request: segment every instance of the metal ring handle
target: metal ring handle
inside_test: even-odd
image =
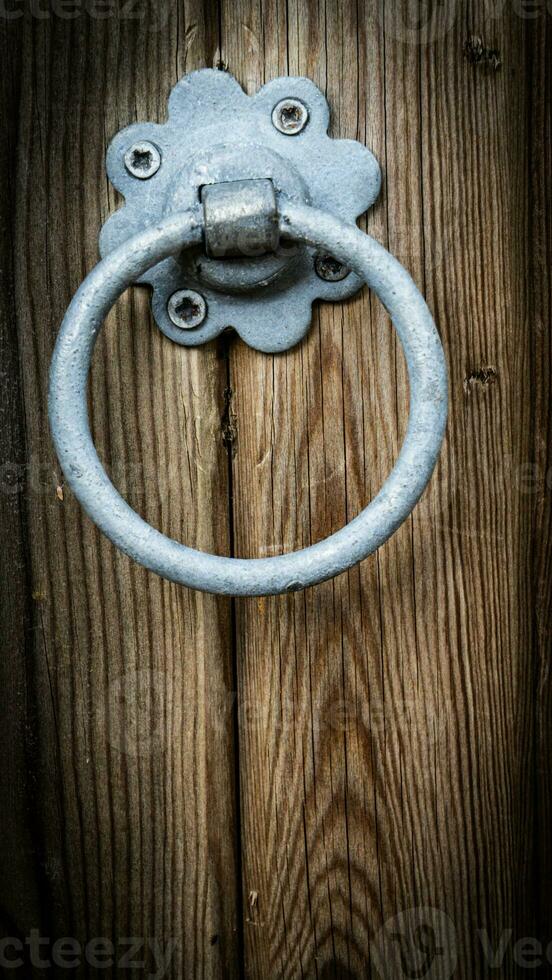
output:
[[[185,546],[154,529],[130,508],[109,480],[94,447],[90,433],[87,406],[87,380],[95,341],[107,314],[121,293],[152,265],[202,240],[203,218],[199,207],[172,216],[133,238],[102,260],[83,282],[68,309],[57,340],[51,366],[49,396],[49,416],[56,451],[69,486],[93,521],[126,554],[166,579],[208,592],[238,596],[260,596],[294,591],[324,581],[358,563],[382,545],[410,514],[431,476],[441,446],[447,415],[447,380],[443,350],[428,307],[407,272],[380,244],[354,227],[325,212],[279,200],[280,234],[322,248],[358,272],[387,308],[404,349],[410,384],[410,414],[407,432],[397,463],[378,495],[355,519],[331,536],[307,548],[285,555],[259,559],[240,559],[211,555]]]

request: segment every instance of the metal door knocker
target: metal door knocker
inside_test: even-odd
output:
[[[118,133],[108,149],[106,170],[112,183],[125,197],[125,205],[108,219],[99,237],[102,260],[81,285],[66,314],[57,339],[50,372],[49,413],[54,443],[67,482],[93,521],[126,554],[167,579],[208,592],[242,596],[267,595],[295,591],[333,577],[376,551],[406,519],[428,483],[439,453],[447,417],[447,377],[442,346],[429,309],[407,272],[383,247],[356,227],[356,220],[378,197],[381,179],[377,161],[361,143],[328,138],[329,108],[323,95],[309,79],[280,77],[249,98],[229,73],[206,69],[185,76],[171,92],[167,124],[137,123]],[[235,559],[203,553],[164,536],[135,513],[112,485],[96,453],[90,433],[87,406],[87,381],[94,344],[107,314],[121,293],[133,283],[147,283],[153,287],[152,308],[157,325],[171,340],[184,346],[203,345],[231,325],[248,345],[265,352],[283,352],[298,343],[309,329],[313,300],[341,300],[368,284],[387,308],[404,349],[410,382],[410,414],[407,432],[397,463],[378,495],[357,517],[335,534],[301,551],[265,559]]]

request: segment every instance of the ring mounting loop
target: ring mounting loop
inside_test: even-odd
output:
[[[251,257],[276,252],[279,241],[278,213],[274,185],[269,178],[225,182],[207,185],[202,189],[205,229],[205,247],[207,255],[217,258],[240,257]]]

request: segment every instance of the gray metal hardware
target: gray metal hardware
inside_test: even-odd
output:
[[[173,324],[180,329],[185,330],[194,329],[201,325],[207,314],[207,305],[203,296],[195,291],[187,289],[183,289],[174,293],[169,299],[167,308],[169,316]]]
[[[124,155],[124,163],[127,170],[131,176],[141,180],[145,180],[149,179],[155,175],[161,166],[161,155],[159,149],[153,143],[146,141],[140,141],[131,145]]]
[[[264,179],[225,182],[208,185],[203,188],[201,197],[204,211],[205,235],[205,251],[208,256],[219,258],[241,257],[246,259],[277,252],[279,244],[279,232],[276,193],[272,180]]]
[[[307,124],[309,119],[309,113],[306,105],[296,98],[287,98],[280,101],[274,108],[272,114],[272,120],[273,124],[282,134],[290,136],[297,135],[302,131]]]
[[[327,139],[327,104],[316,88],[305,79],[277,79],[250,100],[229,76],[206,70],[188,77],[172,92],[170,120],[163,128],[138,123],[138,132],[116,137],[108,156],[108,169],[113,182],[126,194],[127,204],[103,226],[102,260],[84,281],[67,311],[57,340],[50,372],[49,411],[54,444],[67,482],[89,515],[118,548],[145,566],[170,580],[205,591],[240,596],[273,594],[298,590],[329,578],[356,564],[383,544],[408,516],[425,488],[439,454],[447,417],[447,379],[443,350],[429,310],[408,273],[381,245],[355,227],[360,200],[371,202],[379,185],[379,169],[368,152],[351,142]],[[182,344],[204,343],[231,322],[248,344],[266,351],[284,350],[301,338],[307,328],[313,298],[351,295],[363,281],[375,292],[388,310],[404,350],[410,382],[410,416],[406,437],[395,467],[377,496],[343,529],[307,549],[267,559],[226,558],[198,552],[156,531],[128,506],[108,478],[92,443],[87,412],[87,381],[95,341],[109,309],[125,289],[134,282],[150,282],[154,287],[153,309],[160,327],[173,339]],[[287,144],[303,148],[294,162],[261,146],[254,160],[242,146],[212,145],[221,131],[220,82],[221,77],[233,112],[247,134],[255,121],[257,139],[264,138],[267,128]],[[148,157],[146,142],[158,149],[160,165],[156,172],[140,181],[140,194],[125,183],[134,180],[125,160],[130,147],[141,147],[130,163],[143,171],[156,166],[157,156]],[[273,118],[276,108],[298,99],[307,113],[279,110],[278,121],[297,130],[281,132]],[[174,120],[189,120],[190,159],[184,160],[181,134]],[[323,184],[346,173],[348,177],[338,189]],[[199,118],[207,119],[201,152]],[[312,162],[313,147],[319,149],[318,165]],[[264,129],[258,118],[269,118]]]
[[[357,141],[331,139],[328,135],[329,107],[321,91],[307,78],[283,77],[268,82],[255,96],[248,96],[228,72],[206,69],[186,75],[174,88],[168,102],[168,121],[163,124],[140,122],[118,132],[108,149],[106,166],[109,179],[126,200],[123,206],[109,217],[100,234],[100,251],[104,257],[133,236],[172,214],[189,209],[203,199],[209,186],[237,181],[270,179],[277,195],[327,211],[351,224],[376,201],[381,185],[380,167],[371,152]],[[318,274],[316,250],[307,244],[284,242],[266,254],[241,253],[223,258],[205,252],[204,245],[181,251],[148,269],[139,279],[153,287],[152,308],[157,324],[170,339],[185,346],[201,345],[232,326],[250,346],[269,353],[290,349],[305,336],[310,326],[312,304],[315,300],[340,301],[354,294],[364,284],[355,272],[341,278]],[[173,322],[168,310],[170,296],[186,288],[202,295],[208,312],[196,329],[182,329]],[[141,149],[134,171],[128,165],[128,153]],[[157,158],[161,158],[159,168],[150,174]],[[151,158],[142,150],[152,146]]]

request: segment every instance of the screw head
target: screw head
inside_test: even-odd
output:
[[[341,281],[349,275],[350,269],[342,263],[329,254],[325,253],[319,253],[315,259],[315,269],[316,273],[322,280],[330,282],[336,282]]]
[[[197,292],[187,289],[181,289],[172,294],[168,301],[167,308],[168,314],[173,324],[179,328],[184,330],[188,330],[196,328],[202,324],[206,317],[207,313],[207,305],[203,296]]]
[[[161,165],[161,155],[159,149],[152,143],[148,141],[139,141],[130,146],[124,156],[124,163],[127,170],[132,176],[138,179],[145,180],[150,178],[156,174]]]
[[[293,98],[286,98],[277,103],[272,112],[272,120],[273,124],[277,130],[285,135],[293,136],[298,134],[304,129],[307,124],[309,117],[308,109],[299,99]]]

